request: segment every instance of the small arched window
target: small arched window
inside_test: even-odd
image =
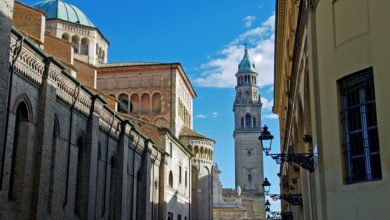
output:
[[[252,153],[251,150],[248,150],[247,152],[247,156],[250,157],[251,157]]]
[[[89,42],[88,38],[82,38],[81,41],[80,54],[83,55],[88,55],[89,49]]]
[[[252,174],[248,174],[248,181],[251,182],[252,182]]]
[[[71,43],[73,47],[74,51],[74,53],[79,53],[80,42],[80,38],[76,35],[75,34],[72,38]]]
[[[118,104],[118,112],[124,113],[128,113],[129,112],[128,108],[129,110],[129,99],[127,94],[123,93],[119,95],[118,98],[119,103]]]
[[[169,173],[169,187],[173,188],[173,175],[171,170]]]
[[[67,33],[63,33],[62,35],[62,39],[68,42],[69,42],[70,38],[70,35]]]
[[[247,113],[245,117],[245,127],[249,128],[250,126],[251,128],[251,118],[252,118],[250,113]]]

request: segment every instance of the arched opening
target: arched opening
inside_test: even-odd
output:
[[[247,113],[245,117],[245,127],[247,127],[247,128],[251,127],[251,120],[252,118],[250,113]]]
[[[171,170],[169,173],[169,187],[173,188],[173,175]]]
[[[115,203],[116,197],[115,199],[116,193],[115,195],[116,181],[116,159],[115,155],[112,155],[110,161],[110,176],[109,201],[109,219],[115,219]]]
[[[105,58],[106,54],[105,56],[105,52],[103,49],[101,59],[101,63],[104,63]]]
[[[89,42],[88,38],[82,38],[81,42],[80,53],[82,55],[88,55],[89,53]]]
[[[66,41],[69,42],[70,40],[70,35],[67,33],[63,33],[61,38]]]
[[[131,113],[139,113],[139,98],[138,94],[132,94],[131,97],[131,103],[132,107],[131,111],[132,109]]]
[[[119,100],[118,107],[118,112],[124,113],[128,113],[129,111],[129,99],[127,94],[125,93],[121,93],[118,97],[118,102]]]
[[[199,147],[197,146],[195,146],[194,151],[195,157],[199,157]]]
[[[157,113],[160,112],[161,112],[161,94],[159,93],[155,93],[154,95],[153,93],[152,100],[152,111]]]
[[[75,35],[71,37],[73,38],[72,39],[71,43],[73,47],[74,53],[79,53],[80,42],[80,38],[76,35]]]
[[[97,57],[99,53],[99,46],[97,43],[95,46],[95,53]]]
[[[12,152],[11,161],[11,169],[10,174],[9,185],[8,198],[11,200],[15,200],[18,205],[21,201],[24,187],[24,180],[26,161],[26,154],[28,142],[28,131],[29,115],[28,108],[25,102],[21,102],[18,106],[16,110],[16,115],[14,131],[14,136]]]
[[[149,113],[150,111],[150,95],[148,93],[144,93],[141,97],[141,112],[144,113]]]
[[[82,196],[83,198],[82,191],[83,172],[84,160],[84,154],[85,142],[86,142],[84,137],[82,134],[77,140],[78,153],[77,158],[77,166],[76,185],[75,205],[75,213],[79,216],[82,212],[81,207],[82,209]]]

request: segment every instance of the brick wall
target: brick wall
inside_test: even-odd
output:
[[[15,1],[13,19],[13,25],[23,32],[27,34],[32,37],[35,41],[37,41],[41,43],[44,43],[45,21],[45,16],[44,12],[38,10],[26,5],[19,2]]]

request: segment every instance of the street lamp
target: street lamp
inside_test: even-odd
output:
[[[269,193],[271,184],[270,183],[266,177],[262,185],[263,189],[266,195],[267,194]]]
[[[283,154],[285,153],[279,154],[270,154],[273,136],[268,130],[268,127],[265,125],[259,137],[259,139],[261,142],[263,151],[264,151],[267,156],[271,156],[278,164],[282,164],[285,162],[293,162],[297,164],[303,168],[310,171],[310,172],[314,172],[315,168],[315,157],[314,153],[310,152],[311,153],[296,153],[298,154],[291,153]],[[290,144],[289,148],[293,148],[292,144],[291,146]]]
[[[290,204],[294,206],[297,206],[302,205],[302,194],[268,194],[268,196],[272,198],[275,201],[279,199],[280,200],[284,200],[288,202]],[[269,185],[271,185],[265,177],[265,180],[262,185],[267,185],[266,181]],[[268,200],[267,200],[265,204],[269,209],[270,204]],[[268,203],[269,205],[267,205]]]
[[[273,140],[273,136],[268,130],[268,128],[265,124],[263,128],[263,129],[260,136],[259,135],[259,139],[261,142],[263,151],[264,151],[267,156],[271,150],[272,140]]]
[[[267,207],[269,207],[271,205],[268,199],[267,198],[265,205]]]

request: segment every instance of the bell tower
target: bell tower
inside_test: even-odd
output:
[[[233,134],[235,141],[235,177],[236,187],[239,185],[244,193],[262,193],[263,190],[261,184],[264,178],[263,169],[263,160],[261,144],[258,138],[261,132],[261,109],[262,105],[259,93],[259,88],[257,84],[257,80],[258,74],[255,70],[255,66],[250,59],[246,45],[244,55],[238,67],[238,71],[236,74],[237,84],[235,88],[236,94],[233,110],[235,117],[235,129]]]

